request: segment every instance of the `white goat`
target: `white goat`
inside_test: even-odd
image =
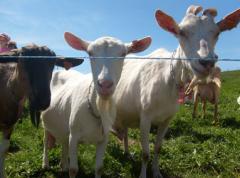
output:
[[[162,177],[158,167],[158,155],[161,143],[166,132],[171,119],[177,111],[178,106],[177,101],[179,88],[182,88],[187,73],[191,70],[199,77],[204,77],[208,75],[216,60],[216,56],[214,52],[214,49],[219,33],[225,30],[230,30],[238,24],[240,11],[239,10],[226,17],[217,24],[213,21],[217,13],[215,9],[206,9],[201,17],[196,16],[203,9],[198,6],[190,6],[187,11],[186,15],[179,25],[169,16],[160,10],[156,11],[156,18],[159,25],[164,29],[175,35],[178,39],[180,44],[175,53],[168,56],[162,56],[162,50],[153,52],[149,57],[161,57],[184,58],[198,58],[195,60],[174,60],[169,61],[145,60],[139,61],[129,60],[125,61],[121,77],[113,97],[117,106],[117,117],[113,128],[119,137],[124,137],[125,151],[128,151],[127,138],[127,129],[130,128],[140,127],[140,135],[141,145],[143,150],[142,165],[140,176],[142,178],[146,178],[146,171],[149,158],[149,140],[148,135],[152,124],[158,126],[157,135],[154,150],[154,154],[152,166],[154,177]],[[231,27],[229,21],[231,21]]]
[[[69,33],[65,33],[65,39],[73,48],[86,51],[90,56],[92,71],[93,75],[81,75],[74,73],[71,71],[68,72],[64,71],[55,73],[51,83],[52,95],[50,107],[42,114],[43,123],[46,135],[49,133],[63,146],[61,163],[63,171],[69,169],[69,173],[70,177],[75,177],[78,171],[77,156],[77,147],[78,143],[92,143],[96,144],[96,160],[95,177],[101,177],[101,170],[103,163],[103,158],[108,139],[109,130],[110,130],[115,119],[116,112],[115,105],[111,97],[119,80],[122,70],[123,60],[115,60],[114,57],[125,57],[125,55],[142,51],[146,49],[151,44],[151,38],[147,37],[140,40],[135,40],[129,44],[125,44],[115,38],[109,37],[102,37],[93,42],[89,43]],[[43,166],[48,167],[47,151],[48,137],[45,135]],[[65,74],[63,76],[62,73],[68,73],[70,77],[67,79]],[[68,151],[70,161],[68,166]],[[113,59],[109,59],[106,57],[113,57]],[[97,57],[103,57],[102,59],[98,59]],[[96,114],[100,113],[97,117]]]

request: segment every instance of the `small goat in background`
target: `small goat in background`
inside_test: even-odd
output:
[[[213,124],[215,124],[219,122],[218,115],[217,117],[218,108],[218,104],[220,92],[221,84],[220,73],[221,75],[221,69],[218,67],[214,67],[209,75],[206,79],[200,79],[195,76],[194,76],[185,93],[187,95],[189,95],[192,91],[194,94],[194,107],[192,117],[195,118],[197,114],[197,109],[199,98],[201,99],[203,112],[203,118],[205,118],[206,112],[206,102],[208,101],[214,105],[215,106],[214,111],[214,119]]]

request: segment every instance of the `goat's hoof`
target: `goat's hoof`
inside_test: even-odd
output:
[[[158,173],[153,173],[153,178],[163,178],[162,174],[160,172]]]
[[[47,169],[51,169],[50,168],[49,164],[43,164],[42,167],[42,169],[49,170]]]
[[[219,126],[219,121],[215,121],[215,119],[212,123],[212,125],[217,126]]]
[[[61,161],[60,165],[61,169],[62,172],[66,172],[69,171],[69,167],[68,164],[62,163]]]
[[[124,156],[126,159],[133,160],[134,157],[133,154],[132,154],[129,152],[124,152]]]
[[[70,168],[69,171],[69,177],[71,178],[75,178],[77,174],[78,170],[73,168]]]
[[[68,172],[69,170],[68,166],[61,166],[61,171],[64,172]]]
[[[103,170],[103,166],[100,167],[96,169],[95,178],[99,177],[100,178],[102,174],[104,169]]]
[[[162,173],[161,175],[160,171],[158,167],[156,168],[153,167],[152,172],[153,170],[153,178],[163,178]]]

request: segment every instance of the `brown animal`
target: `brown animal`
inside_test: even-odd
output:
[[[205,118],[206,112],[206,102],[208,101],[213,104],[214,104],[215,107],[214,112],[214,124],[218,123],[219,121],[217,114],[218,110],[218,102],[220,93],[221,83],[220,75],[221,73],[221,69],[218,67],[214,67],[208,77],[204,79],[199,79],[196,77],[193,78],[186,92],[186,95],[189,95],[193,90],[194,96],[194,107],[192,116],[195,118],[197,113],[197,108],[199,100],[199,98],[201,99],[203,112],[203,118]]]
[[[4,164],[5,154],[9,147],[11,133],[12,135],[13,128],[19,117],[20,116],[24,98],[28,98],[29,100],[31,119],[34,125],[38,125],[39,119],[40,111],[45,109],[49,106],[50,102],[51,95],[50,90],[50,81],[52,76],[52,72],[55,64],[60,66],[64,66],[64,58],[60,57],[50,58],[56,56],[55,53],[46,47],[41,47],[34,45],[30,45],[19,49],[11,50],[11,51],[0,54],[0,100],[0,130],[3,134],[2,141],[0,144],[0,177],[3,178],[4,176]],[[81,64],[83,60],[79,59],[78,61],[72,61],[73,65],[77,65]],[[24,57],[19,57],[21,56],[34,56],[36,57],[31,59]],[[39,58],[39,56],[50,56],[45,58]]]

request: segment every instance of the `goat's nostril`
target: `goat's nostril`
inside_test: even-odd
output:
[[[113,86],[113,82],[109,80],[98,80],[98,82],[97,82],[99,86],[99,87],[104,88],[111,88]]]
[[[207,66],[208,62],[207,60],[199,60],[199,62],[202,66],[206,67],[204,66]]]

